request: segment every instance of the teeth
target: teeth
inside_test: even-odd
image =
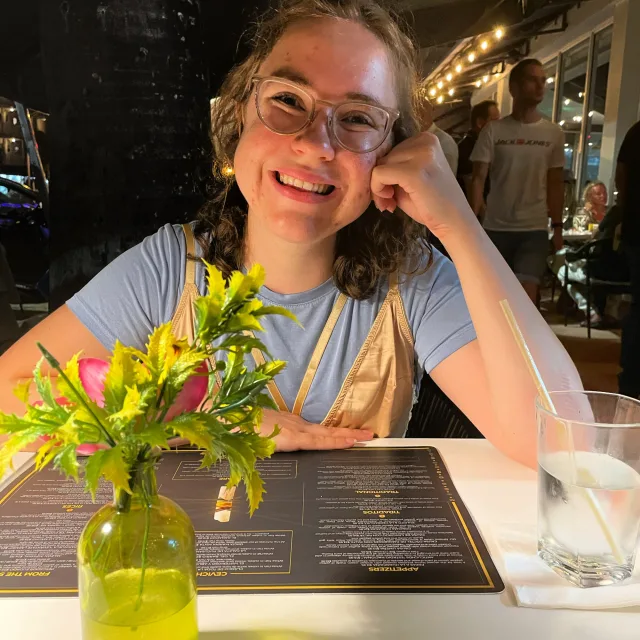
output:
[[[331,186],[331,185],[307,182],[285,175],[287,174],[278,173],[278,178],[281,183],[306,191],[318,193],[322,195],[328,192]]]

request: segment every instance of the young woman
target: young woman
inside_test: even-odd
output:
[[[112,263],[70,301],[35,328],[1,358],[0,405],[4,411],[20,409],[9,391],[17,379],[28,376],[37,356],[35,340],[43,342],[61,361],[82,349],[86,355],[106,358],[115,340],[141,346],[153,326],[173,319],[176,331],[188,331],[187,303],[196,288],[205,291],[202,264],[186,261],[189,252],[208,259],[226,272],[260,262],[268,275],[261,296],[267,303],[284,305],[296,314],[304,330],[281,318],[266,323],[265,343],[273,355],[290,363],[277,380],[280,412],[266,412],[262,430],[269,433],[277,422],[283,429],[277,440],[279,450],[342,448],[374,436],[403,436],[422,371],[426,371],[493,444],[510,457],[533,466],[536,453],[535,388],[498,303],[507,297],[550,390],[581,387],[574,365],[477,222],[449,168],[435,136],[417,133],[415,120],[416,72],[414,46],[390,15],[373,0],[289,0],[260,25],[251,56],[229,74],[217,102],[212,131],[219,164],[234,168],[228,192],[205,208],[194,228],[198,243],[191,244],[191,227],[166,226]],[[427,228],[441,241],[455,263],[430,250],[425,239]]]

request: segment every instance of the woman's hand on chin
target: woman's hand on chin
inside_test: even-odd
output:
[[[281,452],[288,452],[302,450],[318,450],[341,449],[349,448],[357,442],[367,441],[373,439],[373,432],[362,429],[357,429],[326,427],[308,422],[298,416],[288,413],[269,410],[264,410],[263,421],[261,428],[262,435],[269,436],[277,424],[280,428],[280,433],[275,437],[276,451]]]
[[[442,241],[450,233],[459,233],[479,224],[447,162],[436,136],[427,132],[423,132],[400,143],[385,156],[380,159],[371,176],[371,191],[374,202],[378,209],[393,211],[397,206],[415,220],[426,226]]]

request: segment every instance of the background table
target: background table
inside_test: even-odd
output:
[[[504,594],[378,594],[204,595],[198,597],[200,640],[424,640],[428,639],[475,640],[630,640],[640,638],[640,608],[608,612],[528,609],[517,607],[508,586]],[[385,439],[377,441],[372,446],[403,446],[432,445],[440,450],[456,486],[484,536],[493,557],[504,578],[502,562],[491,533],[497,526],[512,523],[529,523],[533,528],[536,517],[536,473],[509,460],[484,440]],[[77,598],[0,598],[0,637],[4,640],[80,640],[79,607]],[[28,456],[21,454],[21,463]]]

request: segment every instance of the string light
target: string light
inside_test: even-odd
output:
[[[499,40],[504,36],[504,29],[501,27],[499,27],[495,29],[494,34],[495,38]]]
[[[441,95],[439,95],[436,101],[439,105],[440,104],[443,102],[443,96]]]
[[[488,47],[488,43],[485,39],[484,41],[482,41],[480,46],[483,51],[486,51]]]
[[[563,127],[565,123],[565,122],[566,121],[562,120],[558,122],[559,126]]]
[[[482,82],[483,81],[479,80],[475,82],[475,86],[479,88],[480,86],[481,88],[482,83]]]
[[[570,103],[570,99],[565,99],[564,102],[565,106],[568,106]]]
[[[470,52],[468,55],[468,60],[470,63],[474,62],[475,58],[476,57],[474,52]]]
[[[594,113],[594,111],[589,111],[588,115],[589,117],[593,117]]]
[[[451,81],[453,77],[452,73],[448,72],[450,73],[447,73],[445,77],[446,77],[447,82],[451,82]]]
[[[583,92],[579,92],[578,97],[581,98],[582,98],[584,94]]]
[[[461,64],[457,64],[459,65],[456,65],[455,69],[458,74],[461,73],[462,69],[463,68]]]
[[[485,84],[486,83],[489,81],[489,77],[490,76],[487,75],[483,76],[482,80]]]
[[[444,88],[443,87],[443,82],[440,80],[437,84],[437,88],[440,89]]]
[[[454,88],[450,88],[448,92],[449,96],[453,96],[455,92]]]
[[[554,83],[554,79],[553,77],[549,77],[548,79],[547,77],[546,83],[548,84],[552,84]]]
[[[436,95],[436,89],[437,88],[433,87],[429,90],[429,95],[432,97]]]

